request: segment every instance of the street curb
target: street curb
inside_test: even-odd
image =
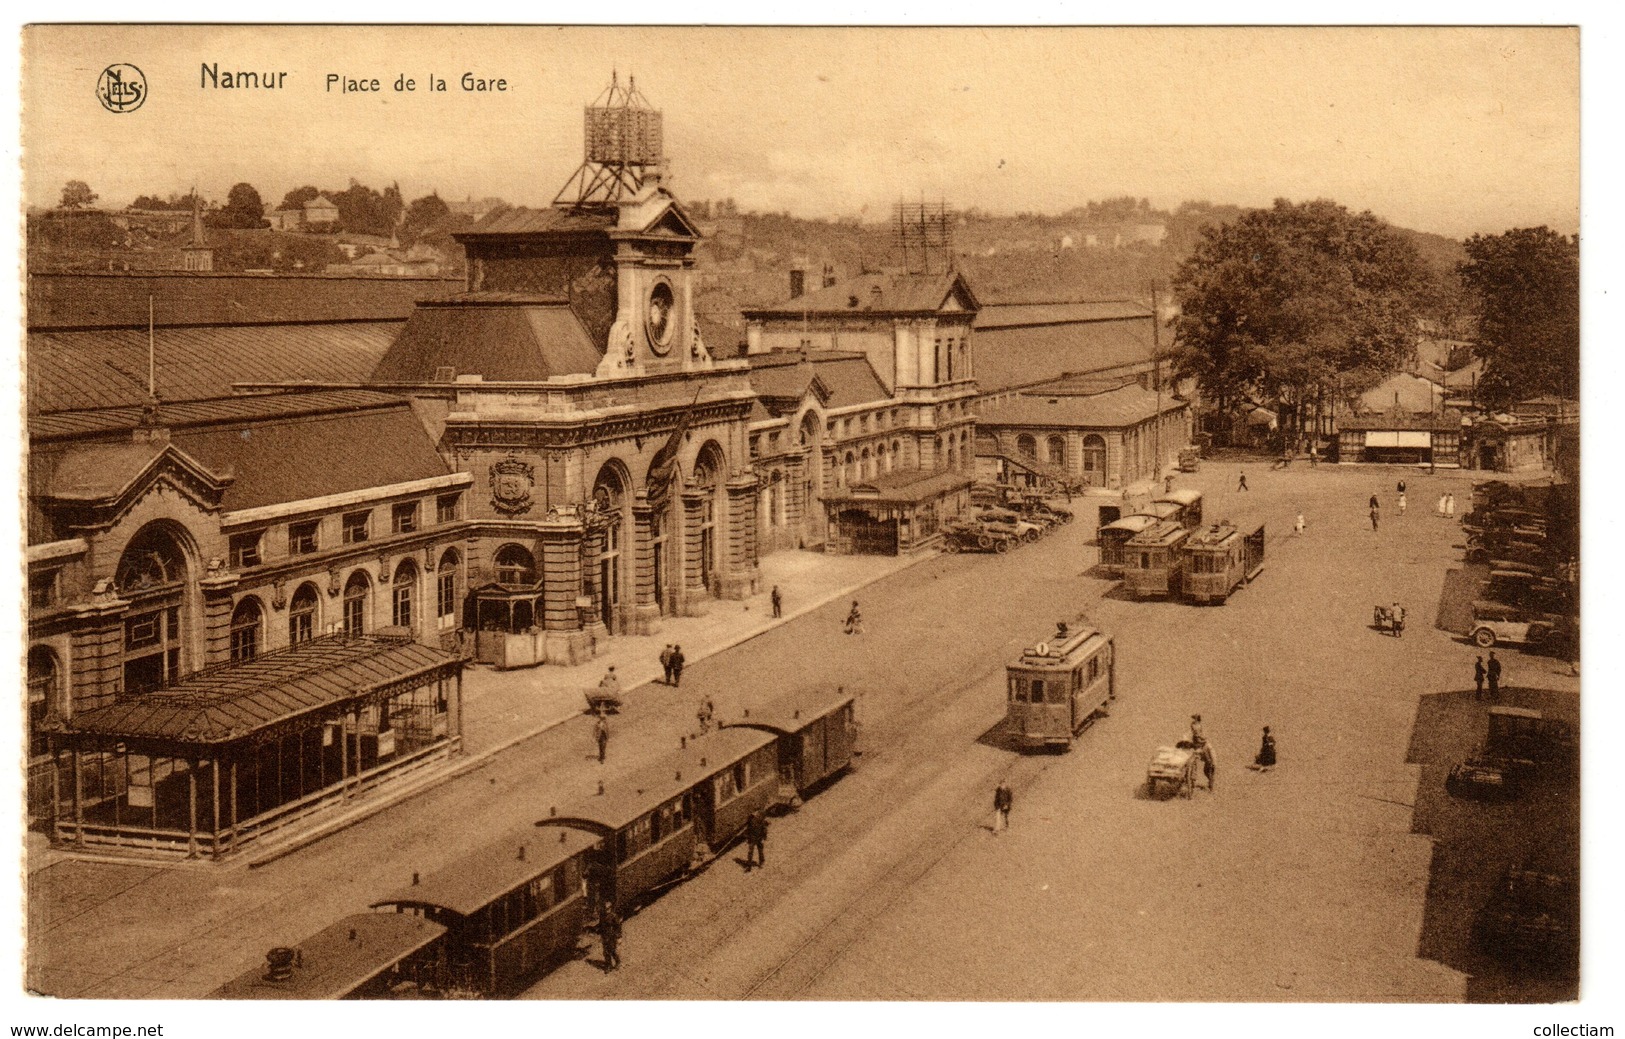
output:
[[[422,776],[416,781],[375,802],[356,807],[351,813],[268,849],[259,856],[248,860],[247,867],[251,870],[272,863],[346,829],[419,794],[437,783],[457,778],[482,765],[497,755],[581,716],[582,711],[573,711],[508,738]],[[927,559],[938,558],[940,553],[933,551],[914,556],[906,563],[866,581],[838,589],[818,600],[753,630],[746,631],[698,654],[693,660],[702,660],[729,650],[873,584],[909,569]],[[652,678],[627,688],[628,693],[657,683]]]

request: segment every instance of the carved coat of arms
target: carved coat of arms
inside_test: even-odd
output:
[[[533,506],[534,466],[514,458],[507,458],[491,465],[489,471],[492,490],[492,505],[497,511],[506,515],[520,515],[529,511]]]

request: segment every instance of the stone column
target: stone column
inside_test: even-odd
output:
[[[582,544],[584,532],[579,518],[575,516],[551,515],[540,524],[538,543],[543,582],[542,620],[545,660],[550,663],[579,664],[592,658],[591,640],[583,629],[577,602],[583,592],[582,569]]]
[[[607,590],[601,586],[600,579],[599,560],[606,541],[605,521],[601,520],[584,531],[581,547],[581,563],[583,578],[582,597],[590,603],[584,620],[584,629],[595,654],[606,642],[609,632],[602,619],[602,606]],[[620,517],[617,512],[609,522],[619,522]]]
[[[62,706],[67,717],[112,702],[114,696],[122,690],[122,668],[124,645],[124,615],[129,603],[110,593],[96,600],[93,606],[76,610],[80,620],[71,637],[71,661],[68,703]]]
[[[623,547],[623,565],[632,566],[634,583],[634,599],[629,609],[632,634],[651,635],[660,631],[660,609],[654,598],[654,563],[652,539],[653,510],[644,492],[639,492],[632,505],[633,523],[633,541]]]
[[[232,595],[238,584],[237,574],[220,573],[204,577],[199,583],[202,604],[203,662],[206,666],[228,661],[230,657],[230,624],[233,611]],[[182,669],[187,668],[183,652]]]
[[[681,544],[681,590],[675,608],[681,616],[703,616],[706,612],[704,604],[710,597],[710,589],[704,585],[700,568],[702,535],[701,523],[704,503],[714,493],[708,488],[685,488],[678,497],[682,519]],[[713,568],[721,567],[720,553],[713,553]],[[714,525],[721,519],[713,514]]]
[[[719,547],[723,556],[720,595],[726,599],[743,599],[757,592],[760,582],[755,501],[759,483],[753,474],[746,472],[735,476],[726,484],[727,520],[727,544]]]

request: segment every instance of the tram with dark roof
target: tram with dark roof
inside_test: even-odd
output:
[[[1183,545],[1191,533],[1178,519],[1167,519],[1147,528],[1130,539],[1125,546],[1122,572],[1124,587],[1137,599],[1154,596],[1172,597],[1180,591],[1184,564]]]
[[[1007,666],[1007,730],[1016,744],[1026,748],[1054,747],[1069,748],[1075,737],[1094,719],[1106,715],[1115,696],[1115,649],[1113,639],[1089,625],[1060,623],[1051,638],[1025,649],[1018,659]]]
[[[1193,532],[1184,543],[1183,591],[1186,597],[1198,603],[1223,603],[1241,585],[1256,578],[1264,566],[1265,533],[1263,525],[1238,525],[1227,520]]]
[[[390,998],[404,991],[432,990],[443,978],[446,926],[424,918],[378,913],[361,913],[349,915],[294,946],[271,948],[263,965],[252,968],[210,993],[210,999],[249,1000],[329,1000]]]
[[[818,689],[799,691],[763,707],[745,709],[739,719],[726,723],[725,728],[739,727],[756,729],[775,735],[778,754],[779,802],[790,805],[850,766],[856,753],[857,731],[855,715],[855,697],[838,688],[834,695]]]

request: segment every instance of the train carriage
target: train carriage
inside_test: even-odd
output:
[[[732,843],[742,832],[751,812],[768,807],[777,795],[777,752],[772,735],[752,729],[724,729],[606,786],[603,791],[550,814],[537,827],[571,829],[596,835],[601,842],[589,872],[590,900],[596,905],[611,901],[624,916],[651,893]]]
[[[438,983],[443,965],[447,927],[423,918],[380,913],[358,913],[346,917],[293,946],[270,950],[266,963],[248,971],[212,992],[209,998],[237,1000],[325,1000],[390,998],[398,986],[416,989]]]
[[[1124,568],[1126,548],[1128,541],[1159,521],[1155,518],[1141,513],[1121,518],[1100,528],[1097,534],[1099,550],[1099,563],[1103,571],[1112,576],[1119,576]]]
[[[466,854],[426,878],[373,903],[373,909],[392,909],[403,918],[420,917],[446,928],[446,986],[452,989],[495,995],[519,990],[554,963],[573,955],[587,918],[586,875],[598,839],[590,833],[566,828],[528,829]]]
[[[1264,528],[1261,524],[1254,529],[1224,521],[1193,533],[1184,543],[1183,591],[1188,598],[1201,603],[1223,603],[1241,583],[1253,580],[1263,568]]]
[[[1105,714],[1111,701],[1115,699],[1115,652],[1113,639],[1090,626],[1060,624],[1051,639],[1026,649],[1020,658],[1007,666],[1007,728],[1017,743],[1028,748],[1051,746],[1069,747],[1073,739],[1093,718]]]
[[[1184,563],[1183,546],[1190,533],[1177,519],[1167,519],[1149,527],[1129,540],[1125,547],[1123,578],[1126,589],[1137,598],[1153,596],[1172,596],[1180,590]]]
[[[851,764],[856,746],[855,697],[839,688],[833,695],[824,690],[814,689],[797,692],[765,706],[746,709],[740,719],[726,724],[725,728],[741,727],[761,730],[776,735],[780,792],[779,801],[788,804]]]
[[[1193,489],[1180,489],[1170,491],[1155,499],[1153,505],[1167,504],[1175,506],[1177,510],[1170,518],[1178,519],[1187,529],[1194,530],[1202,526],[1203,508],[1203,496],[1201,492]]]

